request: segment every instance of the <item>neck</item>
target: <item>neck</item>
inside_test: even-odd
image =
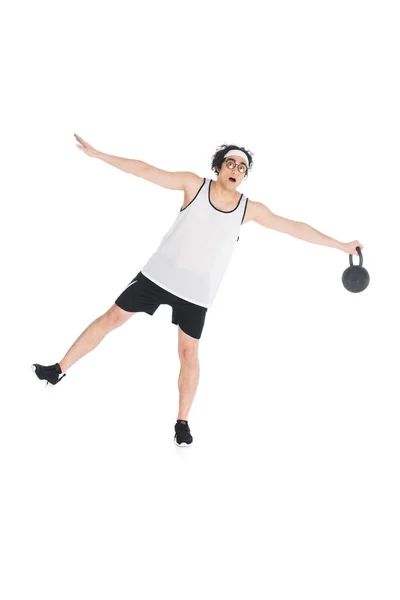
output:
[[[229,203],[232,199],[236,197],[237,190],[231,185],[226,185],[219,177],[213,184],[214,190],[218,198]]]

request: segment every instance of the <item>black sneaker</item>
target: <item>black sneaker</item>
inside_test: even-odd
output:
[[[175,442],[178,446],[188,446],[193,443],[193,438],[190,432],[190,429],[187,420],[177,420],[175,427],[175,434],[174,438]]]
[[[32,370],[38,379],[47,381],[46,385],[54,386],[67,374],[63,374],[59,363],[50,366],[44,366],[39,364],[35,364],[31,365]]]

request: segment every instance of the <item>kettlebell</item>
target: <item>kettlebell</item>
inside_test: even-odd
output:
[[[363,291],[368,286],[370,281],[370,277],[368,271],[362,266],[363,262],[363,258],[362,256],[361,249],[358,245],[356,248],[359,256],[359,265],[353,265],[353,257],[351,253],[349,256],[350,265],[343,273],[342,278],[342,282],[344,286],[347,290],[351,292],[356,293]]]

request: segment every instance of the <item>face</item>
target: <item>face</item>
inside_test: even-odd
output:
[[[239,156],[232,155],[228,157],[223,161],[220,172],[219,177],[222,177],[224,183],[231,189],[235,189],[243,180],[246,176],[247,173],[245,168],[247,165],[243,158]],[[229,178],[234,178],[235,180],[234,182]]]

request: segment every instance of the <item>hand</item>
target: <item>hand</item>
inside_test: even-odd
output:
[[[362,251],[363,247],[363,246],[358,240],[354,241],[342,244],[342,245],[341,249],[345,252],[349,254],[358,255],[358,253],[356,249],[357,245]]]
[[[95,157],[98,153],[98,151],[89,144],[82,139],[81,137],[76,134],[74,134],[76,140],[81,144],[77,144],[77,147],[82,150],[86,154],[91,157]]]

